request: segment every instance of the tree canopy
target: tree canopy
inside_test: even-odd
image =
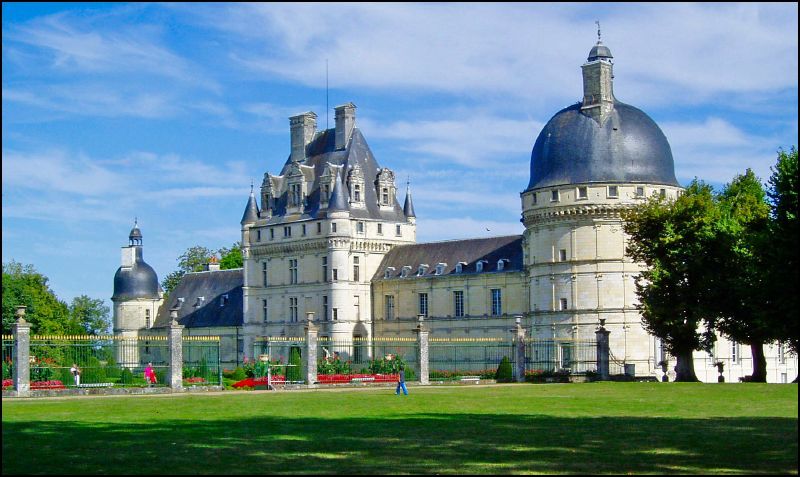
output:
[[[231,247],[222,247],[215,252],[208,248],[203,246],[197,245],[190,247],[178,257],[178,269],[166,275],[161,284],[165,297],[178,285],[183,276],[187,273],[202,271],[210,261],[212,257],[220,256],[219,264],[221,270],[230,269],[243,267],[243,258],[241,248],[239,242],[235,242]]]

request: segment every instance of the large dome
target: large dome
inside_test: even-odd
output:
[[[611,112],[602,125],[581,112],[581,103],[577,103],[560,111],[550,119],[537,138],[531,156],[531,176],[528,189],[569,184],[599,182],[626,183],[651,183],[678,186],[674,171],[673,157],[666,137],[657,125],[647,114],[632,106],[615,101]]]
[[[114,277],[114,293],[111,300],[123,300],[140,298],[157,299],[159,296],[159,285],[156,273],[147,263],[138,260],[132,267],[128,268],[119,267]]]

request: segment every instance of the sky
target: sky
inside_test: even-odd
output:
[[[289,116],[314,110],[320,130],[334,125],[333,107],[352,101],[357,107],[356,121],[380,165],[395,170],[400,201],[410,180],[417,220],[418,242],[522,234],[520,195],[529,182],[531,149],[541,129],[557,111],[582,99],[581,67],[597,40],[597,20],[603,40],[614,56],[614,91],[617,99],[643,110],[661,127],[671,145],[677,178],[683,186],[696,177],[719,187],[750,168],[766,183],[780,148],[787,150],[798,143],[798,3],[553,3],[364,3],[360,4],[206,3],[2,3],[2,261],[29,264],[48,277],[51,289],[65,302],[81,295],[102,299],[110,307],[114,276],[135,217],[143,234],[144,258],[162,279],[177,268],[178,256],[191,246],[228,247],[241,238],[240,222],[253,181],[258,189],[265,173],[278,174],[289,155]]]

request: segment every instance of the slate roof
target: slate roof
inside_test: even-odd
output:
[[[159,298],[160,287],[157,275],[154,269],[143,260],[142,245],[134,246],[135,252],[135,260],[131,267],[119,267],[116,272],[114,278],[114,285],[112,299],[114,301],[121,301],[140,298],[157,299]]]
[[[392,208],[382,209],[378,204],[378,198],[375,183],[380,166],[374,157],[363,135],[358,128],[354,126],[348,146],[343,150],[335,150],[335,129],[333,128],[319,132],[306,148],[306,159],[299,164],[314,168],[314,183],[307,198],[307,204],[300,219],[326,218],[327,208],[320,208],[320,179],[324,172],[327,162],[340,167],[340,175],[343,185],[340,193],[349,198],[346,182],[348,170],[356,165],[360,166],[364,176],[364,196],[365,208],[351,208],[351,217],[401,222],[406,222],[406,217],[396,197]],[[274,198],[273,217],[269,222],[279,223],[286,214],[288,191],[284,190],[281,195]],[[292,163],[289,157],[279,175],[284,176],[288,173]]]
[[[577,103],[556,113],[544,127],[537,138],[531,154],[530,180],[527,190],[543,187],[595,182],[651,183],[678,186],[674,171],[674,161],[668,141],[658,125],[644,112],[627,104],[615,101],[613,110],[602,125],[581,112],[581,103]]]
[[[467,265],[462,266],[462,274],[476,274],[476,263],[480,260],[486,260],[482,273],[497,272],[498,263],[499,259],[507,259],[502,272],[518,272],[523,270],[523,264],[522,235],[447,241],[396,246],[385,255],[372,280],[383,280],[385,272],[388,267],[394,267],[394,271],[388,278],[400,278],[403,266],[412,266],[408,278],[416,278],[419,264],[425,264],[429,266],[424,277],[435,276],[437,263],[446,263],[442,275],[451,275],[456,274],[456,267],[459,262],[466,262]]]
[[[179,303],[179,298],[185,298],[178,312],[178,323],[188,328],[230,326],[243,326],[243,268],[225,270],[196,272],[185,274],[179,283],[159,309],[154,327],[163,327],[168,325],[170,321],[170,310]],[[227,295],[227,300],[223,306],[223,295]],[[201,302],[198,297],[205,297]]]

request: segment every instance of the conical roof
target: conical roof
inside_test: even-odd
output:
[[[251,185],[251,190],[249,198],[241,221],[241,225],[250,224],[255,223],[258,218],[259,212],[253,190]]]

